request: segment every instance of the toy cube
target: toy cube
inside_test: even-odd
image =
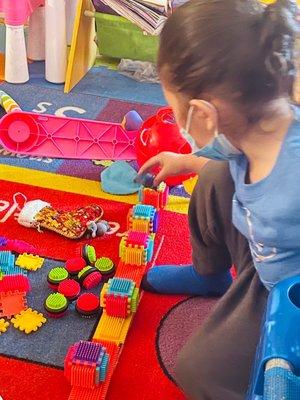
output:
[[[150,205],[138,204],[133,207],[129,212],[127,218],[127,222],[128,230],[137,231],[148,233],[156,233],[158,226],[158,213],[154,207]]]
[[[101,384],[105,381],[107,373],[109,360],[109,356],[107,353],[106,348],[99,343],[84,341],[80,341],[71,346],[68,351],[65,361],[65,365],[64,372],[71,385],[88,389],[93,389]]]
[[[101,294],[101,305],[105,310],[108,315],[121,318],[126,318],[131,314],[136,312],[138,302],[139,294],[139,290],[136,286],[134,281],[129,279],[119,278],[115,277],[115,278],[109,280],[107,284],[104,285]]]
[[[145,265],[152,259],[154,246],[154,234],[148,234],[143,232],[130,231],[126,235],[122,237],[120,244],[119,251],[119,255],[122,261],[127,264],[136,265]]]
[[[167,203],[169,193],[169,189],[167,185],[163,182],[155,189],[156,188],[150,188],[142,187],[139,191],[139,202],[146,205],[151,205],[157,209],[158,210],[165,207]]]

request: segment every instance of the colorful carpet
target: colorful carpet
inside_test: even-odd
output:
[[[25,157],[0,150],[0,235],[25,240],[37,246],[41,254],[47,258],[44,267],[38,272],[30,273],[33,290],[28,299],[29,305],[42,311],[44,299],[49,291],[46,284],[47,271],[54,265],[61,265],[63,260],[74,255],[76,243],[46,231],[42,233],[19,225],[14,218],[16,203],[22,203],[22,197],[16,193],[22,193],[28,200],[41,199],[49,202],[55,207],[66,210],[96,202],[103,207],[106,219],[120,223],[122,233],[126,228],[126,217],[129,207],[137,202],[137,196],[111,196],[101,190],[100,173],[107,163],[99,161],[52,160],[48,158]],[[129,400],[183,400],[184,396],[173,382],[174,366],[176,355],[190,334],[197,329],[210,312],[215,303],[216,299],[186,298],[179,296],[162,296],[145,293],[139,307],[112,380],[107,400]],[[5,400],[67,400],[70,388],[63,375],[62,368],[63,359],[68,345],[77,340],[91,337],[97,320],[81,320],[72,308],[65,320],[48,322],[39,332],[26,336],[11,327],[0,338],[0,395]],[[69,95],[64,95],[60,86],[45,84],[38,65],[33,65],[32,83],[18,86],[3,84],[2,88],[12,95],[20,104],[23,109],[56,114],[120,122],[125,113],[134,108],[145,118],[151,115],[157,108],[161,94],[159,87],[149,90],[152,104],[146,104],[147,93],[144,86],[129,86],[123,82],[125,86],[112,85],[110,92],[106,76],[88,79],[81,89],[77,89]],[[188,196],[181,187],[172,190],[168,206],[161,214],[158,239],[164,237],[163,245],[156,262],[180,264],[190,262],[191,255],[187,222]],[[113,236],[93,241],[99,255],[108,256],[117,262],[119,237]],[[103,77],[101,85],[106,84],[105,90],[99,93],[108,97],[100,97],[92,86]],[[102,71],[91,71],[92,77]],[[145,104],[134,103],[133,99]],[[120,88],[124,91],[121,97]]]
[[[162,400],[179,400],[184,397],[172,382],[173,371],[176,355],[186,339],[201,323],[208,314],[215,300],[194,298],[184,300],[179,296],[161,296],[145,293],[137,313],[114,376],[108,398],[110,400],[125,398],[150,400],[155,397]],[[61,368],[66,350],[70,344],[79,339],[87,339],[92,335],[96,321],[86,321],[79,318],[73,309],[65,319],[59,321],[51,320],[37,333],[27,336],[11,327],[0,339],[1,347],[1,354],[9,358],[0,358],[0,394],[7,400],[45,399],[44,394],[36,391],[43,380],[48,391],[51,386],[51,399],[67,400],[67,391],[63,393],[56,380],[51,381],[45,371],[51,369],[50,376],[55,375],[52,368]],[[43,302],[49,291],[46,284],[47,271],[53,266],[63,264],[52,259],[65,259],[74,255],[76,243],[49,232],[40,232],[18,225],[13,214],[4,223],[0,224],[0,235],[26,240],[38,247],[43,255],[51,258],[40,271],[30,273],[33,290],[29,298],[29,305],[42,312]],[[2,189],[1,202],[3,210],[0,214],[2,220],[9,211],[13,194],[17,192],[23,193],[28,199],[39,198],[50,202],[57,207],[62,207],[62,203],[67,204],[69,209],[95,201],[104,208],[106,218],[121,224],[121,231],[125,230],[126,215],[130,205],[125,203],[96,199],[92,197],[36,187],[4,181],[0,181]],[[160,228],[157,240],[164,235],[163,246],[157,258],[157,263],[173,262],[178,264],[190,262],[190,250],[186,215],[168,211],[161,211]],[[117,262],[119,237],[114,236],[93,241],[99,255],[108,256]],[[22,390],[15,394],[20,382],[20,373],[17,381],[12,382],[12,377],[7,379],[10,370],[17,365],[25,370],[21,374],[25,382],[26,394]],[[40,365],[38,372],[32,373],[37,367],[35,363]],[[24,360],[20,365],[15,359]],[[33,381],[33,385],[28,385],[28,380]],[[59,380],[63,382],[62,371]],[[4,211],[4,204],[9,205]]]

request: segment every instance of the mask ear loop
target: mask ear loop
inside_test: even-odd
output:
[[[186,132],[189,132],[191,126],[192,118],[194,110],[194,106],[191,106],[188,111],[186,123]]]
[[[210,103],[204,100],[199,100],[204,104],[209,108],[212,109],[214,109],[215,111],[215,107]],[[217,123],[216,126],[216,127],[214,131],[214,138],[217,138],[219,136],[219,132],[217,127]]]

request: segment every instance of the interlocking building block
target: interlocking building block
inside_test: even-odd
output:
[[[134,314],[130,314],[127,318],[119,318],[107,315],[104,309],[100,320],[93,337],[93,341],[101,342],[104,341],[111,342],[119,345],[124,343],[129,329],[133,318]]]
[[[107,367],[107,371],[105,381],[98,386],[92,389],[83,388],[78,386],[73,386],[70,393],[69,400],[105,400],[109,385],[111,380],[112,374],[116,366],[118,358],[120,351],[120,347],[113,343],[101,341],[100,345],[105,347],[107,351],[107,356],[109,356],[109,362]],[[101,370],[100,373],[101,376]]]
[[[6,332],[9,325],[9,321],[8,323],[5,319],[1,318],[0,321],[0,335],[5,332]]]
[[[138,302],[139,294],[139,289],[135,286],[135,282],[132,280],[121,278],[114,277],[114,278],[109,280],[108,283],[103,286],[100,297],[101,302],[101,306],[106,310],[107,315],[116,317],[125,318],[132,313],[136,312]]]
[[[14,317],[11,321],[14,327],[27,334],[31,333],[32,332],[36,332],[45,322],[46,324],[46,319],[43,315],[43,314],[31,309],[32,308],[28,308],[28,309],[22,311]]]
[[[149,205],[141,204],[137,204],[131,209],[129,211],[127,218],[127,225],[129,231],[136,231],[148,233],[156,233],[158,226],[158,214],[156,210],[153,206]]]
[[[1,251],[0,254],[0,271],[2,276],[6,275],[10,275],[22,273],[22,272],[19,268],[15,266],[15,256],[9,251]]]
[[[45,259],[38,256],[39,255],[34,255],[26,253],[22,253],[24,254],[19,255],[16,261],[16,265],[20,267],[21,268],[31,271],[35,271],[43,266],[44,260]]]
[[[5,317],[10,318],[15,315],[19,313],[27,308],[26,296],[25,292],[14,291],[12,292],[0,293],[0,317]]]
[[[22,274],[18,274],[14,275],[4,275],[2,280],[0,280],[0,292],[5,292],[14,291],[16,290],[20,292],[26,292],[26,293],[30,291],[30,282],[27,276],[26,276]]]
[[[127,264],[138,265],[146,265],[151,259],[153,255],[154,245],[154,234],[149,234],[141,232],[130,231],[126,235],[122,237],[120,244],[119,251],[119,255],[122,261]]]
[[[167,185],[163,182],[155,189],[156,188],[150,188],[142,187],[139,191],[139,202],[143,204],[150,205],[154,207],[158,210],[165,207],[167,203],[169,193],[169,189]]]
[[[71,346],[68,351],[65,361],[65,375],[72,385],[83,388],[92,389],[98,386],[105,381],[109,360],[109,355],[108,355],[105,347],[99,343],[84,341],[80,341]]]
[[[115,277],[121,277],[126,279],[130,279],[134,281],[137,287],[140,287],[141,281],[146,269],[146,266],[138,266],[130,264],[125,264],[124,262],[120,261],[117,268],[117,273],[116,271]]]

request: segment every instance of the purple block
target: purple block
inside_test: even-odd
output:
[[[7,239],[4,237],[0,237],[0,246],[6,246],[7,244]]]
[[[80,341],[75,353],[74,358],[74,360],[83,361],[96,364],[101,364],[104,352],[104,349],[100,344],[91,342],[88,342]]]
[[[153,222],[153,232],[156,233],[158,229],[159,221],[159,213],[156,211],[154,215]]]

